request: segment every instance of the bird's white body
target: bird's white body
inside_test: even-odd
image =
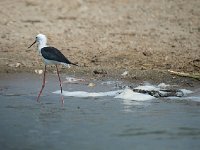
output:
[[[43,58],[43,60],[46,66],[47,65],[58,64],[62,64],[61,63],[56,61],[50,60]]]
[[[43,60],[46,66],[47,65],[55,65],[60,64],[65,66],[69,68],[70,68],[70,65],[65,63],[52,60],[50,60],[43,58]]]

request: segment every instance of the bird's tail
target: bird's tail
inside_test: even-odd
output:
[[[70,65],[80,66],[74,63],[70,63],[72,62],[68,63],[60,63],[63,65],[69,68],[70,68]]]
[[[70,62],[71,65],[79,66],[80,65]]]

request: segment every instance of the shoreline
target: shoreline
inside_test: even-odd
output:
[[[199,80],[196,79],[192,77],[187,77],[176,75],[171,73],[167,70],[153,69],[144,69],[146,70],[138,69],[115,69],[111,68],[95,67],[80,67],[82,68],[76,67],[66,68],[62,66],[58,66],[61,74],[65,74],[69,76],[85,77],[95,79],[102,80],[107,79],[122,80],[130,82],[137,82],[135,83],[144,82],[160,83],[177,84],[183,86],[193,87],[194,86],[198,86]],[[9,67],[0,67],[0,73],[1,75],[10,74],[24,74],[28,73],[27,74],[31,73],[31,74],[40,75],[34,71],[37,69],[38,70],[42,70],[45,68],[41,67],[34,67],[30,68],[26,67],[13,67],[15,68]],[[47,73],[50,74],[56,74],[56,70],[54,66],[48,66],[47,69]],[[129,71],[127,75],[123,76],[122,75],[125,71]]]

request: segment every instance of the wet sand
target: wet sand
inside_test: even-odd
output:
[[[7,76],[1,74],[0,81],[0,99],[1,103],[0,108],[0,149],[8,150],[13,149],[39,149],[37,150],[47,149],[51,150],[55,149],[59,150],[64,149],[109,149],[113,150],[128,149],[164,149],[170,149],[185,150],[189,149],[198,150],[200,146],[199,140],[200,138],[200,131],[199,102],[194,102],[186,100],[180,100],[156,99],[151,101],[141,102],[131,101],[128,103],[121,99],[115,99],[111,97],[87,98],[65,97],[65,105],[61,106],[60,95],[51,93],[59,89],[59,84],[56,75],[47,74],[47,84],[42,95],[40,104],[36,102],[36,97],[40,89],[42,76],[29,74],[8,74]],[[97,85],[90,89],[87,84],[63,84],[63,89],[70,91],[84,90],[85,91],[105,91],[114,89],[112,85],[105,85],[99,84],[103,81],[94,79],[90,80]],[[63,81],[66,75],[61,74]],[[197,87],[194,87],[190,89],[193,90]],[[139,83],[131,83],[137,85]]]

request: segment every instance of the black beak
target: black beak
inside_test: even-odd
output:
[[[35,44],[37,42],[35,41],[27,48],[29,48]]]

